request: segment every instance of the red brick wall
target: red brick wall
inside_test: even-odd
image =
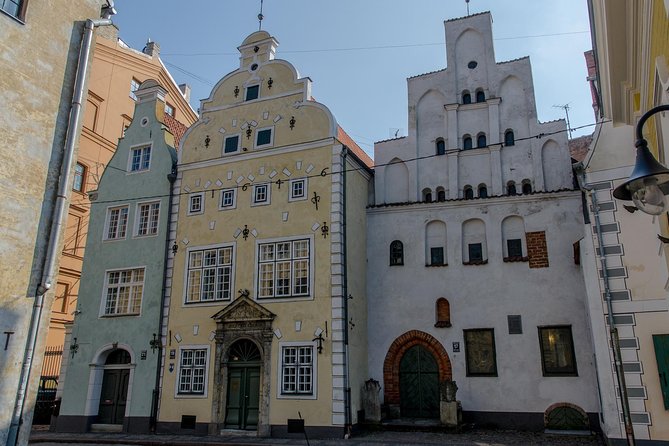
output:
[[[529,268],[545,268],[549,266],[546,238],[545,231],[538,231],[536,232],[530,232],[526,233],[526,242],[529,260]]]
[[[435,327],[451,327],[450,312],[450,305],[447,299],[443,298],[437,299],[436,304],[436,319]]]

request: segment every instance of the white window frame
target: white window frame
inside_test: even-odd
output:
[[[233,299],[235,287],[234,286],[236,255],[236,245],[233,243],[220,244],[187,248],[184,272],[183,307],[204,306],[219,306],[223,303],[229,302]],[[202,273],[200,274],[199,283],[199,301],[189,301],[189,279],[190,271],[198,269],[204,271],[204,252],[214,250],[225,249],[227,248],[231,249],[231,259],[230,264],[214,265],[217,270],[220,267],[230,267],[229,294],[228,298],[216,299],[218,280],[218,270],[214,277],[214,299],[202,300],[204,282]],[[191,268],[190,263],[191,253],[202,251],[201,267]]]
[[[135,214],[135,218],[134,229],[133,233],[135,237],[150,237],[157,236],[159,232],[160,228],[160,205],[161,203],[159,199],[154,201],[142,202],[138,202],[136,206]],[[141,206],[149,206],[149,213],[147,223],[146,233],[140,235],[141,220],[142,216],[141,213]],[[153,216],[151,212],[152,208],[156,203],[158,205],[157,209],[157,213],[155,216],[155,232],[151,232],[151,228],[152,224]]]
[[[313,300],[314,292],[314,251],[315,247],[313,234],[308,235],[260,240],[256,240],[256,249],[254,269],[254,292],[255,300],[259,302],[283,302],[292,301]],[[272,296],[264,297],[260,296],[260,263],[270,264],[270,262],[261,262],[260,257],[261,245],[281,243],[284,242],[291,242],[291,253],[289,262],[291,262],[290,277],[290,294],[283,296],[276,297],[276,277],[275,272],[276,264],[276,260],[271,261],[273,265],[272,270],[273,293]],[[293,247],[292,242],[303,240],[309,241],[308,270],[309,275],[307,284],[308,288],[308,293],[303,295],[296,295],[293,293],[294,281],[295,281],[293,264],[295,260],[292,251]]]
[[[174,397],[178,399],[200,399],[208,397],[208,386],[210,359],[210,346],[205,344],[201,345],[194,344],[192,345],[185,345],[179,346],[175,384],[174,393]],[[204,388],[202,393],[192,393],[180,392],[180,386],[182,366],[182,352],[186,350],[205,350],[204,381]]]
[[[188,199],[187,215],[199,215],[204,213],[205,206],[204,205],[204,192],[196,192],[198,193],[193,193],[189,194]],[[192,211],[192,201],[194,197],[199,197],[200,199],[200,209],[196,211]]]
[[[107,207],[105,218],[105,222],[103,231],[103,241],[112,241],[125,240],[127,236],[128,230],[128,221],[130,217],[129,212],[130,208],[128,204],[122,204],[120,205]],[[113,237],[109,237],[109,229],[111,221],[111,212],[117,210],[121,210],[126,208],[126,212],[124,225],[123,236],[118,235],[119,231],[118,230],[119,226],[117,225],[116,235]]]
[[[104,285],[102,293],[99,316],[101,318],[126,317],[137,317],[141,316],[146,278],[146,266],[135,266],[133,267],[128,267],[105,270],[104,281]],[[135,288],[140,284],[142,288],[139,298],[139,308],[137,312],[126,311],[126,312],[107,313],[107,304],[110,285],[109,280],[112,273],[131,272],[132,275],[135,270],[142,270],[142,282],[137,281],[123,282],[130,289],[128,293],[128,300],[126,309],[129,309],[132,301],[131,297]],[[115,283],[113,288],[121,288],[120,276],[119,278],[119,282]],[[116,305],[118,308],[118,299],[119,295],[117,291],[116,300]]]
[[[235,153],[239,152],[241,148],[241,134],[237,133],[236,134],[232,134],[224,137],[224,140],[222,148],[222,155],[225,156]],[[226,152],[225,150],[227,143],[228,139],[234,138],[236,137],[237,139],[237,146],[235,150],[231,152]]]
[[[234,209],[236,208],[237,198],[237,189],[235,188],[230,188],[228,189],[223,189],[220,191],[219,198],[219,210],[229,210]],[[232,195],[232,204],[225,206],[223,204],[223,198],[226,193],[231,193]]]
[[[138,99],[136,95],[136,91],[140,88],[141,84],[141,81],[133,77],[132,79],[131,77],[130,88],[129,97],[133,99],[135,101],[139,100]]]
[[[277,399],[291,399],[316,400],[318,396],[318,375],[317,371],[318,357],[316,341],[311,342],[279,342],[278,366],[277,381]],[[312,360],[311,367],[311,377],[312,393],[284,393],[283,388],[284,366],[283,367],[284,348],[311,348],[311,356]],[[296,382],[299,377],[299,373],[296,377]],[[299,350],[298,351],[298,358],[299,356]]]
[[[151,141],[146,143],[140,144],[135,145],[130,148],[129,153],[127,167],[127,174],[133,174],[140,173],[149,171],[151,167],[151,163],[153,152],[152,145]],[[140,164],[138,169],[133,170],[133,157],[134,153],[139,150],[140,152]],[[142,167],[143,163],[142,161],[144,157],[143,151],[147,148],[149,151],[148,167]]]
[[[274,126],[268,126],[270,127],[265,127],[256,129],[254,137],[254,148],[257,149],[271,147],[274,145]],[[270,142],[266,144],[258,145],[258,136],[261,131],[265,131],[266,130],[270,130]]]
[[[300,201],[306,200],[308,194],[307,190],[308,185],[308,181],[305,177],[301,179],[293,179],[289,181],[289,202]],[[293,195],[294,190],[293,188],[295,183],[303,183],[303,195],[297,197]]]
[[[261,183],[263,184],[253,185],[252,190],[251,202],[251,206],[260,206],[267,205],[271,204],[271,183]],[[266,199],[263,201],[256,201],[257,188],[264,187],[266,190]]]

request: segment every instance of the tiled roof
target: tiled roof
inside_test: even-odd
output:
[[[408,77],[407,79],[411,79],[419,77],[437,73],[442,72],[447,70],[447,68],[442,68],[444,69],[437,70],[430,72],[420,74]]]
[[[523,56],[525,57],[521,57],[513,59],[506,61],[497,62],[496,64],[498,65],[510,63],[526,59],[529,59],[529,56]]]
[[[373,161],[365,151],[361,149],[355,141],[338,125],[337,134],[337,139],[343,144],[348,147],[361,162],[367,167],[371,169],[373,168]]]
[[[186,125],[172,117],[172,116],[166,113],[164,115],[164,123],[168,128],[174,137],[175,143],[175,149],[178,150],[180,141],[183,136],[188,128]]]
[[[375,141],[375,144],[388,142],[391,141],[398,140],[406,138],[406,136],[400,136],[402,137],[392,138],[391,138],[383,140]]]
[[[483,12],[471,14],[467,16],[465,16],[449,19],[444,21],[445,23],[448,22],[456,21],[465,19],[479,15],[490,14],[490,11],[483,11]]]
[[[575,160],[580,162],[584,160],[588,152],[590,145],[592,141],[592,135],[586,135],[573,139],[569,141],[569,148],[571,157]]]

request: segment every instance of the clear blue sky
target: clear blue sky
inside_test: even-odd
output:
[[[444,68],[446,64],[443,20],[467,15],[465,0],[264,0],[262,27],[280,41],[276,56],[294,64],[301,76],[309,76],[313,82],[312,96],[330,108],[339,123],[368,153],[373,154],[373,142],[389,138],[394,130],[400,129],[399,135],[407,134],[407,77]],[[535,0],[470,0],[470,13],[492,11],[496,60],[502,61],[530,55],[531,59],[539,119],[545,121],[564,117],[564,110],[553,106],[569,104],[571,128],[594,122],[583,52],[591,48],[586,0],[539,1]],[[257,30],[260,1],[194,0],[187,2],[172,0],[116,0],[117,15],[113,18],[120,30],[119,36],[132,47],[141,50],[149,37],[160,44],[162,58],[178,83],[186,82],[192,86],[192,106],[197,109],[200,99],[208,97],[213,85],[226,74],[238,68],[238,47],[247,35]],[[591,133],[591,127],[574,132],[574,136]]]

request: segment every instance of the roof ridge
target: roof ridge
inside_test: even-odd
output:
[[[408,136],[402,136],[400,137],[390,138],[382,140],[376,141],[375,140],[374,144],[397,140],[406,138]]]
[[[456,21],[466,19],[472,17],[486,14],[490,14],[490,11],[483,11],[481,12],[472,14],[465,16],[458,17],[445,20],[444,23]]]
[[[496,62],[497,65],[509,63],[525,59],[529,59],[531,57],[529,56],[523,56],[521,57],[515,58],[510,60],[498,62]]]
[[[440,69],[416,75],[411,76],[406,79],[410,79],[418,77],[436,73],[446,71],[448,67]]]

